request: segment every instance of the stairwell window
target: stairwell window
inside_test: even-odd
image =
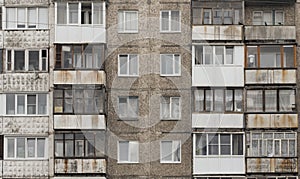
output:
[[[181,18],[180,11],[172,10],[167,10],[169,11],[164,10],[160,12],[161,26],[161,32],[180,32],[181,24],[180,25]]]

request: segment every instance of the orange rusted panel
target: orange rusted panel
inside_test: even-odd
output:
[[[246,117],[247,128],[298,128],[298,114],[247,114]]]
[[[297,166],[297,158],[248,158],[247,161],[247,173],[294,173],[298,171]]]

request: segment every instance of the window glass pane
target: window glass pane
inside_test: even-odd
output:
[[[38,11],[39,12],[38,15],[38,25],[40,29],[47,29],[48,27],[48,8],[39,8]],[[64,21],[66,17],[63,17],[63,19],[59,21]],[[65,13],[66,15],[66,12],[60,12],[61,13]],[[63,11],[63,9],[61,10]]]
[[[288,144],[288,140],[281,140],[281,152],[282,156],[288,156],[288,146],[289,148]]]
[[[168,11],[166,12],[161,12],[161,30],[164,31],[168,31],[169,29],[169,12]]]
[[[55,140],[55,156],[58,157],[62,157],[63,155],[64,150],[63,149],[63,141]]]
[[[234,105],[233,100],[233,90],[225,90],[225,98],[226,102],[225,103],[226,107],[226,111],[233,111],[233,106],[234,108],[233,103]]]
[[[125,31],[137,31],[138,29],[138,24],[137,26],[138,22],[137,17],[137,12],[125,12]]]
[[[7,28],[16,28],[16,16],[15,11],[16,13],[16,8],[6,8],[6,14],[7,12],[6,19],[6,24]]]
[[[129,151],[129,142],[127,141],[119,141],[119,161],[123,162],[125,161],[129,161],[129,155],[128,157]]]
[[[38,138],[37,141],[37,157],[45,157],[45,139],[43,138]]]
[[[47,114],[47,95],[45,94],[38,94],[38,114]]]
[[[213,90],[206,90],[205,93],[205,110],[208,111],[213,111]]]
[[[267,140],[267,156],[271,156],[270,157],[274,156],[273,147],[273,140]]]
[[[27,141],[27,157],[35,157],[35,138],[28,138]]]
[[[162,161],[172,161],[172,141],[162,141],[161,146],[162,144],[162,152],[161,150],[162,154],[161,154],[162,156]]]
[[[30,68],[27,70],[32,71],[38,71],[39,69],[39,51],[29,51],[29,66],[28,68]]]
[[[213,64],[213,48],[209,46],[204,46],[204,56],[205,64]]]
[[[81,2],[81,24],[91,24],[92,22],[92,4],[87,2],[83,2],[82,4]]]
[[[196,65],[201,64],[203,64],[203,46],[194,46],[195,48],[195,63]]]
[[[94,46],[93,49],[93,58],[94,64],[93,68],[101,68],[102,66],[103,60],[101,59],[105,57],[104,56],[103,46]]]
[[[224,111],[224,91],[222,90],[215,90],[215,94],[214,98],[215,96],[214,103],[215,101],[215,106],[214,111],[220,112]]]
[[[65,156],[68,157],[72,157],[74,155],[73,150],[74,152],[73,141],[74,140],[65,140]]]
[[[263,21],[262,12],[258,11],[254,12],[253,13],[253,25],[263,25]]]
[[[28,8],[28,28],[36,28],[37,22],[36,24],[37,20],[36,14],[37,16],[36,8]]]
[[[260,59],[261,57],[260,63],[260,67],[264,68],[265,67],[281,67],[281,62],[280,47],[278,46],[273,46],[269,47],[265,46],[261,46],[260,49]]]
[[[64,93],[65,93],[64,106],[64,112],[68,113],[72,113],[73,111],[73,103],[72,94],[72,90],[65,90]]]
[[[274,145],[275,151],[274,152],[275,156],[280,156],[281,155],[280,152],[280,140],[274,140],[275,144],[274,142],[275,147]]]
[[[255,46],[248,46],[247,49],[247,67],[252,68],[257,68],[258,66],[258,58],[257,47]]]
[[[275,25],[283,25],[284,23],[284,16],[283,12],[277,11],[275,13]]]
[[[17,98],[17,114],[25,114],[25,96],[18,95]]]
[[[243,107],[243,90],[236,90],[234,91],[235,95],[235,100],[234,107],[234,111],[238,111],[238,112],[242,111]]]
[[[217,9],[213,11],[214,16],[213,21],[214,24],[222,24],[222,10],[221,9]]]
[[[230,155],[231,153],[231,138],[230,134],[220,134],[220,153],[221,151],[220,155]]]
[[[289,156],[293,156],[292,157],[296,156],[296,145],[295,140],[289,140]]]
[[[161,74],[173,74],[173,55],[171,54],[165,54],[161,55]]]
[[[92,46],[87,46],[84,50],[84,64],[82,66],[86,68],[95,68],[96,63],[94,63],[93,58],[93,50]]]
[[[78,3],[69,3],[69,23],[77,24],[78,22]]]
[[[239,10],[234,10],[234,24],[239,24],[240,22],[240,15]]]
[[[192,11],[193,24],[196,25],[198,25],[202,24],[201,20],[202,16],[201,18],[201,12],[202,14],[201,8],[193,8]]]
[[[25,12],[25,8],[17,8],[17,28],[25,28],[25,23],[26,21],[25,16],[26,18]]]
[[[103,8],[102,3],[93,3],[94,8],[93,11],[93,24],[103,24]]]
[[[258,112],[263,111],[262,95],[262,91],[260,90],[248,90],[247,93],[247,111],[252,112]]]
[[[218,64],[224,64],[224,46],[215,46],[215,63]]]
[[[181,152],[180,141],[173,141],[172,146],[173,144],[172,148],[173,156],[173,160],[171,161],[178,162],[181,160]]]
[[[138,97],[129,97],[128,104],[128,117],[134,117],[134,118],[138,117]]]
[[[173,58],[174,62],[173,60],[174,66],[174,72],[172,73],[177,74],[179,75],[181,70],[180,67],[181,63],[180,65],[180,55],[174,55],[174,60]]]
[[[226,62],[224,63],[229,64],[233,64],[233,47],[226,47]]]
[[[129,74],[132,75],[137,75],[138,73],[138,62],[137,55],[130,55],[129,58]]]
[[[161,113],[160,115],[162,119],[166,119],[170,117],[170,98],[166,97],[162,97],[161,100]]]
[[[15,95],[13,94],[6,94],[6,114],[15,114]]]
[[[36,95],[27,95],[27,114],[36,114]]]
[[[25,52],[23,51],[14,51],[15,58],[15,62],[14,67],[16,71],[20,71],[25,70]]]
[[[271,111],[269,112],[277,111],[277,94],[276,90],[265,90],[265,111]]]
[[[208,142],[209,142],[208,146],[209,144],[208,149],[208,155],[219,155],[219,135],[212,134],[208,134]]]
[[[279,93],[279,108],[280,106],[279,110],[282,111],[286,111],[286,112],[290,111],[294,111],[296,110],[295,107],[295,91],[293,90],[280,90]]]
[[[224,10],[224,24],[232,24],[233,23],[232,16],[232,11],[230,10]]]
[[[171,11],[171,31],[180,31],[180,12],[178,11]]]
[[[172,101],[171,106],[171,118],[178,119],[180,118],[180,98],[171,98]]]
[[[232,155],[243,155],[243,135],[241,134],[233,134],[232,137]]]
[[[128,55],[120,55],[119,58],[119,68],[120,74],[127,75],[128,73],[128,66],[127,68],[128,64]]]
[[[138,162],[139,151],[138,150],[138,143],[136,142],[130,142],[130,149],[129,147],[130,151],[130,162]]]
[[[294,51],[294,47],[284,47],[284,55],[283,53],[284,61],[284,67],[295,67],[294,62],[294,55],[295,57]]]
[[[272,12],[263,12],[263,16],[264,24],[269,25],[273,25],[272,20]]]
[[[60,24],[66,24],[67,22],[67,4],[65,3],[57,2],[57,23]]]
[[[74,67],[76,68],[80,68],[84,67],[84,64],[82,62],[82,56],[81,52],[82,50],[82,46],[77,45],[79,46],[73,46],[74,51],[73,52]]]
[[[126,117],[127,115],[127,98],[125,97],[119,97],[119,115],[118,113],[119,117]]]
[[[211,24],[212,19],[211,16],[211,9],[204,9],[203,12],[204,10],[203,15],[203,23],[206,24]]]
[[[197,134],[196,137],[196,155],[207,155],[207,147],[206,134]]]
[[[195,90],[194,93],[194,110],[195,112],[199,112],[204,110],[204,90]]]
[[[25,158],[25,138],[17,138],[17,158]]]
[[[15,139],[7,139],[7,146],[8,144],[7,149],[7,157],[11,158],[15,157],[15,152],[14,154],[15,150]]]

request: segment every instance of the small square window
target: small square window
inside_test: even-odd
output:
[[[160,115],[161,119],[166,119],[179,120],[181,117],[181,106],[180,97],[161,97],[160,111]]]
[[[139,143],[136,141],[119,141],[118,144],[118,162],[121,163],[138,163],[139,161]]]
[[[138,31],[138,12],[136,11],[119,11],[118,14],[118,28],[120,33],[137,33]]]
[[[138,76],[138,67],[139,69],[138,62],[138,57],[139,56],[130,54],[131,55],[119,55],[119,59],[118,68],[119,76]]]
[[[161,70],[160,72],[161,76],[180,76],[181,74],[181,62],[180,55],[178,54],[161,54],[160,59],[161,57]]]
[[[180,141],[161,141],[161,163],[180,163],[181,161],[181,145]]]
[[[180,11],[161,11],[161,28],[161,32],[180,32]]]

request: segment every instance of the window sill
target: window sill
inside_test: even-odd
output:
[[[174,74],[176,75],[172,74],[160,74],[161,77],[181,77],[181,74]]]
[[[160,161],[161,164],[181,164],[181,161],[177,162],[169,161]]]
[[[179,34],[182,32],[180,31],[160,31],[160,33],[165,34],[177,34],[175,33]]]
[[[171,118],[164,118],[160,120],[163,121],[180,121],[182,119],[178,118],[178,119],[173,118],[175,119]]]

